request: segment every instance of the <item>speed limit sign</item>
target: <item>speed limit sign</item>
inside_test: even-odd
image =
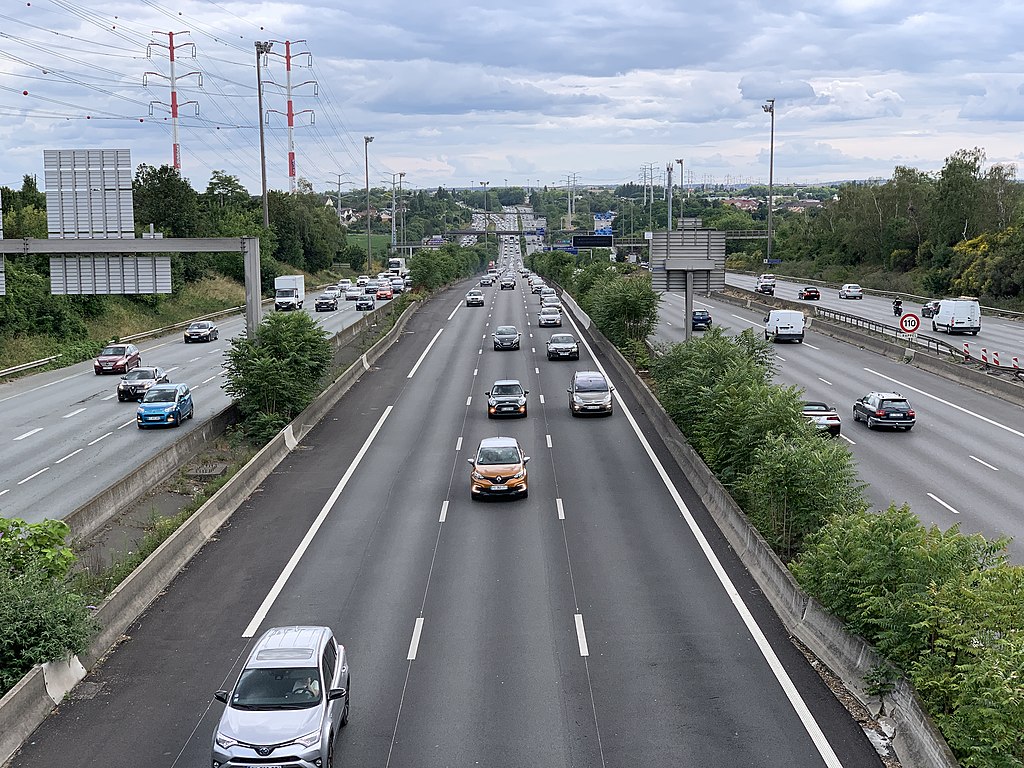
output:
[[[904,333],[911,334],[917,331],[921,326],[920,319],[916,314],[905,314],[900,317],[899,324],[900,328]]]

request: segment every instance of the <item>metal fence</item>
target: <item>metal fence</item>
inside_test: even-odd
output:
[[[962,356],[962,351],[947,342],[931,337],[904,333],[897,327],[847,313],[818,306],[813,307],[815,317],[850,326],[884,338],[891,338],[897,341],[905,342],[912,348],[922,349],[939,356],[948,356],[953,357]]]

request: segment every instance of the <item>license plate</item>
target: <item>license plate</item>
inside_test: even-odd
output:
[[[890,413],[887,418],[894,419],[899,419],[903,418],[903,415],[899,413]]]
[[[257,765],[237,765],[236,768],[284,768],[284,766],[280,764],[261,764]]]
[[[497,491],[501,491],[509,489],[507,485],[492,485],[491,490]]]
[[[147,416],[143,419],[149,421],[160,421],[162,417],[160,416]]]

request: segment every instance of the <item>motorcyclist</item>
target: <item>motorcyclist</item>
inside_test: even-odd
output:
[[[896,316],[902,315],[902,302],[901,298],[897,296],[892,303],[894,314]]]

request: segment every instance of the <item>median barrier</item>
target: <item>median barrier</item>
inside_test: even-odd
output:
[[[341,397],[399,336],[419,305],[413,303],[397,320],[394,326],[343,372],[302,412],[241,468],[208,500],[137,567],[97,608],[93,617],[100,627],[86,651],[63,662],[35,667],[0,700],[0,765],[4,765],[70,690],[120,641],[126,631],[161,593],[188,562],[287,456]],[[364,328],[374,322],[365,316],[360,321]]]
[[[624,357],[595,327],[586,328],[587,336],[635,398],[711,516],[788,630],[834,673],[868,710],[878,717],[883,703],[866,690],[865,676],[872,668],[889,666],[866,641],[848,632],[842,622],[822,609],[818,603],[804,592],[795,579],[671,419],[657,398]],[[956,768],[958,764],[947,744],[920,704],[912,687],[906,680],[899,678],[893,692],[886,696],[884,717],[894,732],[891,743],[904,768]]]

